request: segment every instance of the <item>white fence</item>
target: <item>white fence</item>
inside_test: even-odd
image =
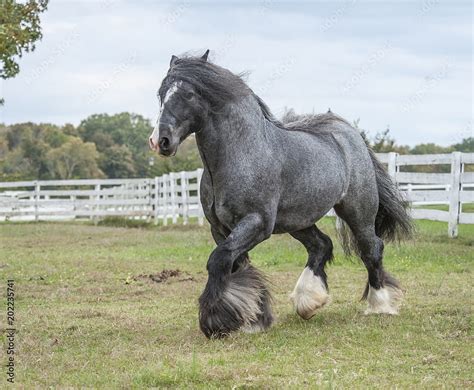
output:
[[[453,152],[449,154],[415,155],[400,155],[396,153],[378,154],[378,158],[388,166],[388,171],[406,195],[407,200],[412,203],[412,216],[416,219],[425,219],[448,222],[448,235],[455,238],[458,233],[458,224],[474,224],[474,213],[462,212],[462,204],[474,203],[474,172],[465,172],[466,165],[474,163],[474,153]],[[425,173],[405,171],[402,169],[421,165],[427,166],[440,165],[449,166],[449,173]],[[448,205],[448,211],[424,208],[423,205]]]
[[[160,221],[166,226],[169,220],[176,224],[181,216],[184,224],[194,217],[202,224],[204,215],[199,201],[200,193],[200,181],[202,174],[202,168],[195,171],[172,173],[151,179],[104,179],[33,181],[0,183],[0,221],[13,221],[68,220],[80,218],[89,218],[95,220],[108,216],[119,216]]]
[[[33,181],[0,183],[0,221],[65,220],[80,218],[89,218],[95,220],[107,216],[120,216],[160,221],[164,224],[181,222],[185,224],[192,218],[197,218],[201,225],[203,221],[203,212],[199,200],[202,169],[190,172],[176,172],[154,178],[134,179],[112,179]],[[474,153],[465,153],[455,152],[451,154],[423,155],[397,155],[396,153],[378,154],[378,158],[388,166],[388,171],[413,205],[412,214],[414,218],[435,220],[448,222],[448,234],[453,237],[457,235],[457,227],[459,223],[474,223],[474,213],[462,212],[462,204],[474,203],[474,172],[465,172],[465,165],[474,163]],[[442,164],[450,167],[450,173],[423,173],[404,171],[411,166]],[[424,208],[423,205],[448,205],[448,211]]]

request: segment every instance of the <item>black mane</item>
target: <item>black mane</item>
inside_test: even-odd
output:
[[[226,69],[212,63],[205,61],[198,57],[183,57],[178,59],[170,69],[161,86],[159,91],[159,95],[162,101],[166,92],[170,87],[172,83],[179,80],[183,80],[193,85],[196,89],[211,105],[212,111],[217,111],[227,103],[240,97],[249,95],[252,91],[248,87],[242,79],[242,75],[236,75]]]
[[[235,74],[217,65],[197,57],[185,56],[176,60],[174,64],[170,69],[159,90],[160,99],[163,101],[165,93],[174,81],[183,80],[194,86],[201,95],[211,104],[211,108],[214,112],[218,112],[224,105],[239,98],[244,96],[253,95],[257,101],[264,117],[270,122],[277,127],[286,130],[315,132],[325,125],[338,121],[347,124],[348,122],[331,112],[320,114],[305,115],[303,118],[291,123],[284,124],[275,117],[264,101],[249,88],[243,79],[244,74]]]
[[[332,124],[339,121],[345,124],[350,125],[347,121],[329,111],[329,112],[321,114],[308,114],[293,122],[283,124],[282,122],[275,118],[266,104],[258,95],[254,94],[261,109],[262,113],[267,120],[279,128],[290,131],[303,131],[313,133],[320,132],[322,128],[327,128],[327,125]]]

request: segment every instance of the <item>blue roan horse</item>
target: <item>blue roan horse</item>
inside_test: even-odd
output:
[[[330,238],[314,225],[333,207],[340,219],[344,248],[354,248],[368,270],[368,283],[363,295],[369,304],[366,313],[397,314],[402,294],[397,282],[382,267],[383,241],[410,234],[412,227],[403,199],[383,167],[365,143],[359,132],[343,119],[331,113],[307,116],[301,120],[284,125],[274,118],[265,104],[240,77],[208,61],[208,51],[201,57],[172,57],[169,70],[159,90],[160,114],[156,127],[149,140],[150,146],[164,156],[174,156],[181,141],[194,132],[204,168],[201,186],[201,201],[217,246],[207,262],[208,282],[199,300],[200,308],[199,318],[201,329],[207,337],[222,337],[235,330],[256,331],[268,328],[272,324],[271,299],[263,275],[249,263],[248,251],[274,234],[288,233],[304,245],[308,253],[308,261],[291,295],[297,314],[308,320],[329,301],[325,264],[332,259],[333,246]]]

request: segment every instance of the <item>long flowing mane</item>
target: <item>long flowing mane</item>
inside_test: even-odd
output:
[[[205,61],[198,57],[189,56],[179,57],[170,69],[159,90],[159,96],[163,100],[166,92],[170,87],[172,83],[179,80],[183,80],[193,85],[205,99],[209,101],[213,112],[219,112],[224,105],[241,97],[252,95],[256,100],[264,117],[275,126],[282,129],[292,131],[302,131],[314,133],[318,133],[334,122],[341,122],[348,125],[350,124],[342,118],[330,112],[322,114],[309,114],[294,122],[284,124],[276,118],[263,100],[257,95],[248,86],[243,79],[245,73],[239,74],[235,74],[209,61]]]
[[[307,114],[296,121],[284,124],[273,116],[269,108],[266,104],[258,95],[254,94],[265,118],[279,128],[290,131],[303,131],[313,133],[318,133],[327,128],[327,125],[333,124],[335,122],[341,122],[345,124],[350,125],[348,122],[339,116],[330,112],[319,114]]]

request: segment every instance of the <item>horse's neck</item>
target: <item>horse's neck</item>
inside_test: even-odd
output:
[[[237,159],[247,156],[251,153],[259,153],[265,145],[268,139],[266,133],[271,130],[268,121],[264,118],[256,100],[252,97],[248,97],[239,102],[228,105],[223,112],[214,116],[201,131],[196,134],[197,144],[204,164],[208,170],[212,172],[218,169],[224,161],[231,162]]]

